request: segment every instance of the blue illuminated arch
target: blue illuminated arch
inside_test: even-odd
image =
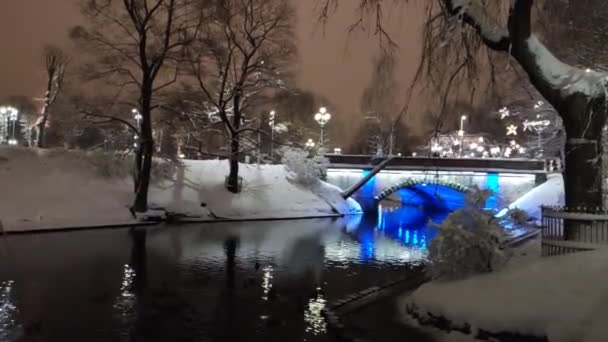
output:
[[[396,184],[384,190],[375,197],[376,204],[394,194],[398,194],[403,204],[411,206],[418,206],[423,207],[425,211],[441,212],[442,211],[452,211],[461,208],[465,202],[465,196],[469,189],[459,184],[439,179],[428,180],[410,179]]]

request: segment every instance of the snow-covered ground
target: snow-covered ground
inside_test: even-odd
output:
[[[526,211],[530,217],[536,221],[540,221],[541,217],[541,206],[564,206],[564,186],[563,179],[561,174],[552,174],[548,176],[547,181],[533,189],[509,205],[508,209],[502,211],[498,214],[499,217],[504,215],[508,210],[517,208]]]
[[[443,316],[456,325],[470,324],[474,335],[477,328],[495,333],[506,332],[537,336],[547,336],[550,342],[578,341],[582,342],[605,341],[608,335],[608,248],[594,251],[537,259],[533,262],[517,263],[500,272],[473,277],[465,280],[441,283],[434,282],[424,285],[403,300],[402,307],[415,304],[418,313],[431,313],[436,316]],[[445,341],[458,341],[465,340],[459,332],[443,336]]]
[[[340,195],[340,189],[322,182],[312,187],[308,187],[293,183],[288,180],[288,174],[283,165],[266,165],[240,164],[239,174],[243,179],[242,192],[236,195],[224,190],[224,181],[228,171],[227,161],[211,160],[202,161],[192,160],[184,160],[184,167],[179,169],[175,178],[151,190],[150,194],[152,201],[169,209],[192,214],[200,214],[200,204],[204,202],[215,216],[223,218],[239,218],[298,217],[353,213],[361,211],[356,202],[343,200]]]
[[[135,223],[127,209],[132,200],[132,183],[129,177],[104,176],[94,155],[60,150],[43,150],[1,147],[0,152],[0,219],[6,231],[19,230]],[[271,165],[258,167],[254,165],[241,165],[241,175],[243,179],[243,188],[240,194],[231,194],[224,189],[224,178],[228,172],[228,163],[224,161],[185,161],[172,178],[154,185],[150,190],[150,206],[162,206],[168,210],[205,218],[275,218],[321,216],[339,213],[352,213],[360,209],[355,201],[344,201],[339,195],[339,189],[322,182],[312,189],[294,184],[287,179],[288,174],[282,165]]]

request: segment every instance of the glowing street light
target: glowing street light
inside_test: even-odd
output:
[[[342,152],[341,148],[334,148],[334,154],[341,154]]]
[[[16,145],[17,143],[15,136],[16,128],[15,126],[18,119],[19,112],[16,108],[9,106],[0,106],[0,117],[4,122],[4,126],[2,130],[2,133],[0,137],[0,142],[5,140],[11,145]],[[9,137],[9,131],[11,131],[10,138]],[[13,129],[9,129],[10,126]]]
[[[460,121],[460,132],[462,132],[462,134],[459,133],[460,136],[464,135],[464,121],[468,120],[466,115],[462,115]]]
[[[320,126],[321,130],[320,139],[320,144],[319,142],[320,147],[323,147],[324,141],[324,129],[325,125],[329,122],[331,118],[331,115],[324,106],[319,109],[319,112],[315,114],[314,118],[318,123]]]
[[[137,123],[137,129],[140,130],[141,130],[141,121],[143,118],[143,117],[139,111],[135,108],[133,108],[131,112],[132,112],[133,116]],[[138,136],[139,131],[135,133],[134,137],[135,141],[133,146],[136,148],[139,146],[137,142],[138,138],[139,140],[139,134]]]
[[[315,146],[315,144],[313,140],[312,139],[308,139],[305,144],[306,148],[311,149],[313,149]]]
[[[273,160],[274,142],[275,121],[275,117],[276,113],[274,110],[271,110],[269,114],[269,125],[271,128],[271,135],[270,154],[270,158],[271,162]]]

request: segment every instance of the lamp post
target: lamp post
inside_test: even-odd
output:
[[[464,134],[464,121],[468,120],[466,115],[462,115],[460,121],[460,125],[459,136],[463,136]]]
[[[460,128],[458,132],[458,136],[460,137],[459,152],[459,157],[462,157],[464,141],[464,137],[465,133],[464,128],[464,121],[468,120],[466,115],[462,115],[460,119]]]
[[[133,108],[132,111],[132,113],[137,123],[137,128],[138,130],[134,136],[135,141],[133,146],[137,148],[138,146],[137,140],[139,139],[139,132],[141,129],[141,121],[143,117],[142,116],[138,109]]]
[[[16,122],[18,118],[18,110],[14,108],[11,107],[9,113],[9,119],[12,123],[12,126],[11,139],[8,143],[12,145],[17,145],[17,141],[15,138],[15,133],[16,127],[15,129]]]
[[[273,155],[274,147],[273,149],[274,141],[275,119],[276,112],[273,110],[271,110],[269,114],[269,124],[271,128],[271,135],[270,154],[270,160],[272,164],[273,159]]]
[[[320,107],[319,112],[315,114],[314,118],[318,123],[319,124],[321,129],[320,134],[320,139],[319,146],[323,148],[324,142],[324,128],[331,118],[331,114],[326,111],[328,110],[324,107]]]
[[[17,145],[17,140],[15,139],[16,125],[18,118],[19,111],[15,108],[10,106],[2,106],[0,109],[0,117],[3,121],[2,129],[0,132],[0,142],[6,140],[9,145]],[[10,139],[9,136],[9,130],[10,132]]]

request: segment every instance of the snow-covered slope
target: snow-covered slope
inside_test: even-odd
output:
[[[128,176],[104,176],[95,155],[61,150],[43,150],[1,147],[0,152],[0,218],[6,230],[12,230],[66,226],[101,225],[133,222],[128,209],[132,199],[132,183]],[[171,179],[155,185],[150,190],[150,204],[163,207],[169,210],[207,218],[210,210],[216,217],[237,218],[270,218],[320,216],[337,213],[350,213],[357,210],[357,204],[339,198],[339,189],[323,183],[312,190],[287,181],[287,173],[281,165],[272,165],[257,167],[253,165],[241,165],[240,171],[243,178],[243,188],[240,194],[231,194],[224,189],[224,178],[228,172],[227,161],[192,161],[186,160]],[[202,207],[201,203],[206,203],[207,207]]]
[[[0,151],[0,218],[6,230],[34,227],[64,225],[73,225],[83,223],[94,225],[109,224],[119,222],[127,222],[131,220],[127,207],[131,200],[132,184],[126,180],[104,178],[97,173],[94,165],[80,154],[61,153],[55,150],[38,151],[34,149],[2,147]]]
[[[608,272],[608,248],[590,252],[584,252],[540,259],[535,262],[510,268],[498,273],[477,276],[464,280],[444,283],[434,282],[422,286],[406,299],[403,306],[415,304],[418,313],[429,313],[446,318],[456,325],[470,324],[473,329],[481,329],[495,333],[502,332],[518,333],[526,335],[547,336],[550,342],[575,341],[588,342],[605,341],[608,335],[608,289],[606,283]]]
[[[546,182],[536,187],[509,205],[508,209],[513,209],[517,208],[526,211],[530,218],[539,221],[541,218],[541,206],[564,206],[564,188],[563,179],[561,174],[550,174]],[[497,216],[503,216],[508,211],[505,209]]]
[[[194,160],[186,160],[174,180],[164,182],[163,186],[174,189],[171,191],[156,189],[151,190],[151,197],[171,208],[177,208],[195,210],[201,203],[205,203],[211,212],[218,217],[227,218],[246,218],[304,216],[313,216],[334,214],[338,212],[346,214],[357,210],[355,203],[344,201],[339,195],[340,189],[321,183],[312,189],[290,182],[287,177],[287,173],[282,165],[264,165],[260,166],[241,164],[239,172],[243,179],[242,190],[240,194],[233,194],[224,190],[224,183],[225,177],[228,173],[228,165],[227,161],[211,160],[202,161]]]

